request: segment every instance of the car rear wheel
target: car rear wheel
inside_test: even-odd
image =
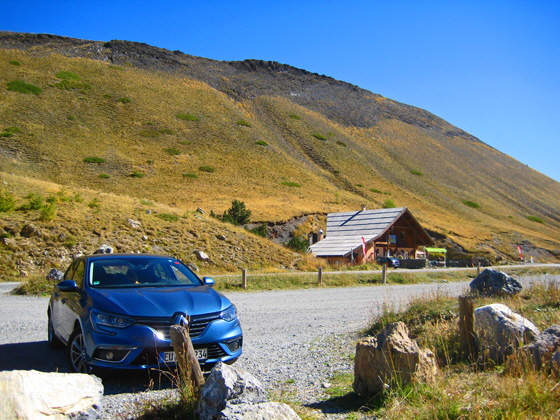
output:
[[[87,374],[92,373],[92,368],[86,361],[86,352],[85,341],[84,336],[81,329],[76,329],[71,335],[68,343],[67,350],[68,362],[72,371],[76,373],[85,373]]]
[[[52,320],[50,314],[49,313],[48,320],[48,333],[47,331],[48,339],[48,346],[53,349],[57,349],[65,347],[63,343],[56,335],[52,324]]]

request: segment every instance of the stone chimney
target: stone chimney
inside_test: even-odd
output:
[[[361,211],[366,211],[366,204],[362,204],[361,207]]]

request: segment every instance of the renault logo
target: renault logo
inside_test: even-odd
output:
[[[180,313],[175,315],[173,323],[175,325],[179,325],[183,327],[188,328],[189,326],[189,320],[187,316],[184,314]]]

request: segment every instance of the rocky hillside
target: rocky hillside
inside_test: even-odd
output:
[[[223,62],[127,41],[86,41],[56,36],[0,32],[0,131],[0,172],[17,176],[19,180],[41,180],[71,192],[87,190],[94,194],[111,194],[142,209],[147,202],[173,209],[179,216],[199,208],[222,215],[234,199],[242,200],[252,212],[252,220],[276,224],[300,216],[358,209],[362,203],[372,208],[390,204],[407,207],[440,243],[459,251],[515,260],[518,245],[539,260],[556,260],[560,249],[560,184],[524,165],[429,112],[394,101],[342,81],[275,62],[253,60]],[[317,217],[296,235],[321,225]],[[29,192],[49,194],[34,183]],[[18,214],[0,213],[4,223]],[[92,230],[77,221],[79,233]],[[5,188],[16,194],[18,188],[9,182]],[[236,264],[249,263],[244,255]]]

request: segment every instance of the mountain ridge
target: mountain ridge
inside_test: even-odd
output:
[[[221,214],[234,198],[245,201],[257,220],[274,223],[304,214],[320,214],[358,208],[364,202],[370,207],[381,207],[388,198],[410,209],[420,222],[443,242],[458,244],[470,253],[485,252],[513,260],[519,243],[543,258],[556,259],[560,248],[560,184],[520,163],[459,128],[425,110],[406,105],[342,81],[272,61],[250,60],[230,62],[213,60],[128,41],[87,41],[53,35],[0,32],[0,48],[4,53],[0,69],[5,74],[0,92],[5,106],[0,114],[7,126],[22,127],[22,133],[10,138],[0,138],[1,171],[35,175],[51,182],[149,199],[180,208],[203,207]],[[44,89],[40,96],[24,95],[8,91],[5,83],[20,76]],[[60,89],[58,71],[74,71],[90,88]],[[80,163],[90,153],[107,161],[94,166]],[[200,169],[209,165],[215,172],[209,174]],[[19,67],[8,63],[19,60],[26,62]],[[179,114],[197,121],[179,120]],[[161,150],[179,152],[171,157]],[[469,207],[465,202],[476,203],[478,208]],[[527,217],[537,218],[545,223],[531,221]],[[142,179],[129,176],[142,173]],[[56,153],[51,141],[56,138]]]

